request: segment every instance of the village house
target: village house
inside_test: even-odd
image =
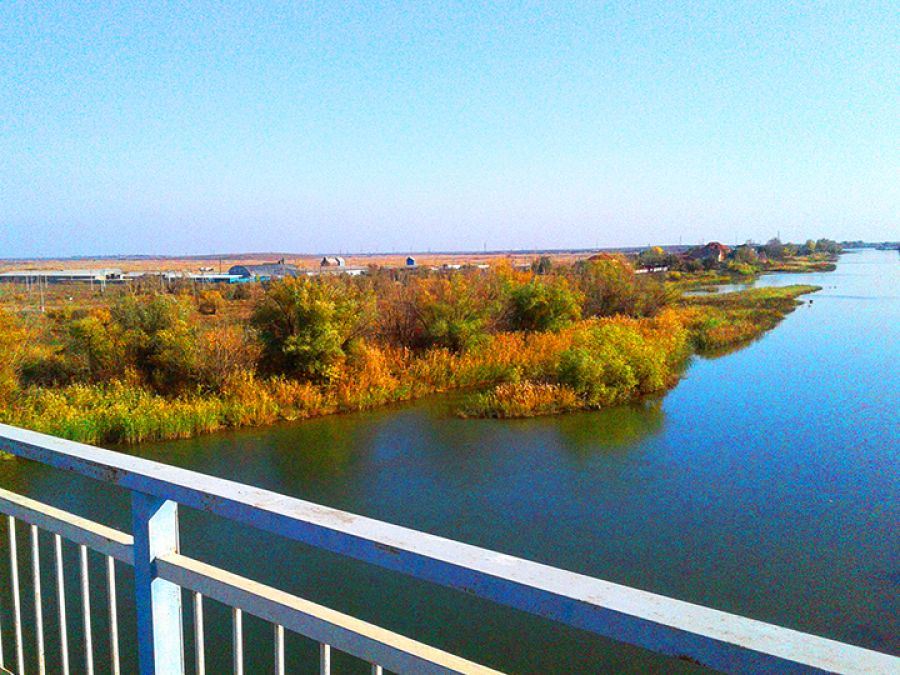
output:
[[[731,250],[729,247],[719,242],[710,242],[705,245],[687,251],[686,258],[690,260],[713,260],[716,262],[724,262],[727,258]]]

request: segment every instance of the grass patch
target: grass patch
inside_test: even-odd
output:
[[[793,285],[788,287],[758,288],[732,293],[686,298],[682,300],[687,329],[691,332],[696,351],[702,354],[713,354],[736,347],[754,339],[774,327],[799,304],[797,298],[802,295],[818,291],[821,287],[808,285]]]
[[[581,409],[582,405],[576,392],[567,386],[548,383],[520,382],[500,384],[485,392],[478,392],[466,398],[458,411],[460,417],[502,418],[516,418],[559,414]]]

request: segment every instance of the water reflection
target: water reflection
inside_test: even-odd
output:
[[[655,399],[634,404],[597,411],[562,416],[558,418],[535,420],[531,421],[535,427],[551,428],[555,430],[560,443],[560,448],[576,456],[589,457],[599,453],[607,453],[611,451],[634,451],[639,445],[658,433],[663,429],[664,417],[662,399]]]

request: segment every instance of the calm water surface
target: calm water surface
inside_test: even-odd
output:
[[[695,359],[681,384],[660,401],[599,412],[524,421],[456,420],[450,398],[438,398],[405,407],[128,449],[134,453],[628,585],[884,651],[900,653],[900,527],[900,367],[900,255],[870,250],[843,255],[836,273],[764,276],[756,285],[815,284],[823,286],[776,329],[744,349],[716,359]],[[184,551],[501,669],[523,672],[668,672],[697,669],[604,640],[271,537],[243,531],[208,515],[184,512]],[[26,462],[3,462],[1,484],[127,530],[127,502],[121,493]],[[225,609],[209,604],[210,673],[230,668],[230,636]],[[249,673],[270,670],[271,627],[251,619],[245,626]],[[289,643],[289,661],[297,672],[312,672],[316,646],[299,638]],[[127,570],[121,567],[124,632],[131,628]],[[77,606],[70,609],[75,666],[79,663]],[[364,664],[344,658],[336,672],[365,672]],[[52,598],[47,600],[48,635],[55,635]],[[104,602],[97,559],[95,605]],[[75,589],[75,551],[70,549],[71,582]],[[126,672],[132,667],[133,651],[125,643]],[[96,629],[103,636],[105,616],[97,616]],[[5,653],[13,646],[5,630]]]

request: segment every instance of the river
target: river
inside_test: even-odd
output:
[[[660,400],[598,412],[520,421],[462,420],[452,416],[452,397],[437,397],[405,406],[132,448],[129,452],[635,587],[883,651],[900,653],[900,516],[900,256],[894,251],[847,252],[832,273],[766,275],[756,285],[816,284],[823,287],[775,329],[743,349],[715,359],[694,358],[682,382]],[[698,667],[666,659],[350,561],[236,527],[201,513],[183,512],[183,551],[500,669],[521,672],[692,672]],[[116,491],[29,462],[0,462],[3,486],[128,530],[127,500]],[[230,666],[228,612],[210,602],[208,672],[226,672]],[[270,672],[271,627],[251,619],[244,620],[249,672]],[[298,638],[288,641],[288,660],[299,673],[312,671],[316,645]],[[121,567],[125,672],[133,669],[133,652],[126,638],[134,620],[127,598],[128,571]],[[335,672],[366,672],[363,663],[337,658]],[[72,607],[73,666],[78,673],[77,607]],[[47,600],[48,636],[55,636],[55,604]],[[71,590],[77,582],[74,550],[67,550]],[[96,604],[102,606],[100,560],[95,560]],[[11,625],[4,588],[3,626]],[[5,654],[13,653],[9,632],[5,629]],[[97,616],[96,629],[103,636],[105,616]],[[49,568],[50,539],[43,542]]]

